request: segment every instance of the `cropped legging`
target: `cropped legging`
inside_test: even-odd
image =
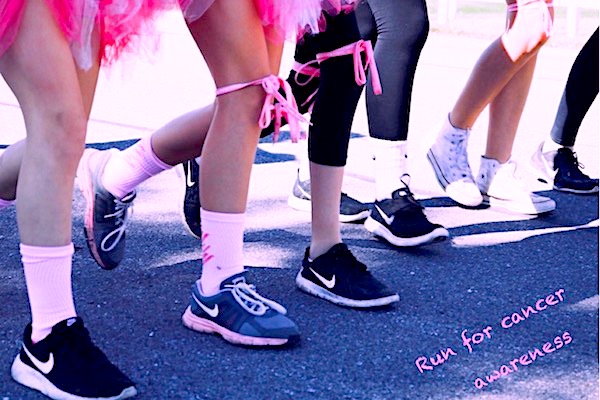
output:
[[[572,66],[559,106],[553,127],[551,131],[551,138],[558,144],[570,147],[574,146],[580,125],[599,92],[599,32],[597,28],[581,50]]]

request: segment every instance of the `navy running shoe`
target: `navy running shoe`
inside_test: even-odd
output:
[[[245,273],[239,273],[222,282],[219,292],[211,296],[204,296],[197,282],[193,285],[190,304],[183,315],[182,320],[185,326],[198,332],[219,334],[225,340],[233,344],[252,346],[277,346],[296,342],[299,338],[298,326],[286,316],[287,311],[283,306],[258,294],[254,286],[246,282]]]

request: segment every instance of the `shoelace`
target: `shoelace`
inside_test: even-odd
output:
[[[422,210],[424,207],[415,199],[414,195],[410,189],[409,185],[410,181],[410,174],[403,174],[400,179],[404,187],[402,187],[397,190],[400,196],[407,200],[408,204],[403,205],[393,212],[395,212],[405,208]]]
[[[585,169],[584,165],[578,161],[577,154],[571,151],[569,152],[565,152],[564,158],[566,162],[565,167],[569,176],[576,179],[589,179],[589,177],[580,170]]]
[[[250,313],[257,316],[262,316],[271,308],[283,314],[287,313],[286,308],[274,301],[266,298],[257,293],[254,285],[248,283],[243,279],[234,281],[232,284],[226,284],[224,288],[231,290],[234,297],[241,306]]]
[[[348,248],[346,247],[334,253],[334,259],[340,260],[341,259],[346,260],[345,265],[349,270],[359,274],[368,272],[367,266],[356,259],[356,258]]]
[[[550,14],[549,8],[553,6],[553,2],[547,3],[543,0],[534,0],[524,1],[520,3],[518,2],[522,0],[517,0],[517,2],[512,4],[508,5],[507,10],[510,12],[517,12],[520,10],[529,10],[538,8],[542,10],[543,14],[542,15],[543,21],[545,25],[545,30],[546,36],[550,36],[552,32],[553,24],[552,18]],[[508,30],[508,24],[507,27]]]
[[[468,162],[467,149],[467,139],[465,135],[459,134],[452,134],[450,140],[452,146],[449,151],[455,154],[454,160],[450,158],[451,161],[457,161],[451,165],[451,172],[455,178],[472,178],[472,173]]]
[[[286,119],[290,128],[290,135],[292,142],[296,143],[301,138],[300,125],[301,121],[307,122],[299,112],[290,85],[284,80],[274,75],[270,75],[253,81],[230,85],[216,89],[216,96],[227,94],[251,86],[261,85],[266,94],[265,100],[261,111],[258,123],[261,129],[268,127],[273,120],[274,124],[273,142],[277,140],[282,123],[282,118]],[[283,88],[285,96],[279,92],[279,88]]]
[[[100,245],[102,250],[107,252],[112,250],[117,246],[125,232],[128,222],[133,210],[131,207],[136,196],[135,192],[131,192],[122,199],[114,199],[115,211],[112,213],[104,215],[104,219],[115,218],[115,224],[117,227],[107,235],[105,236]],[[107,246],[107,244],[112,240],[111,244]]]

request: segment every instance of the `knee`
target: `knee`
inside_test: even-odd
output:
[[[55,109],[46,113],[41,123],[43,126],[39,127],[38,134],[31,137],[34,145],[38,146],[47,154],[50,159],[58,161],[63,167],[70,170],[76,168],[85,146],[85,138],[87,121],[83,114],[64,109]]]

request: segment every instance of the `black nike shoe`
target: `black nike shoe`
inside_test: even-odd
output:
[[[108,360],[101,350],[92,343],[88,332],[80,318],[76,317],[61,322],[54,326],[51,333],[44,340],[32,345],[31,336],[32,329],[30,324],[25,328],[22,348],[12,365],[11,372],[13,379],[23,385],[39,391],[53,399],[81,400],[86,399],[103,399],[118,400],[135,396],[137,392],[133,382]]]
[[[393,245],[401,247],[417,246],[437,242],[444,241],[449,235],[448,231],[440,225],[431,223],[426,217],[423,211],[423,207],[415,199],[407,184],[402,188],[398,189],[392,194],[392,198],[381,201],[376,201],[370,215],[365,222],[365,228],[369,231],[378,236],[383,238]]]
[[[190,305],[182,316],[182,320],[185,326],[198,332],[218,334],[225,340],[231,343],[249,346],[278,346],[296,342],[299,338],[297,325],[286,316],[287,312],[283,306],[258,294],[254,286],[246,282],[244,272],[232,276],[223,282],[220,287],[220,291],[210,296],[205,296],[201,291],[198,283],[193,284]]]
[[[579,194],[583,194],[598,193],[599,187],[599,180],[591,178],[582,172],[583,167],[579,162],[575,153],[570,148],[560,148],[557,152],[554,158],[554,168],[556,172],[553,186],[555,190]]]
[[[309,249],[306,250],[301,269],[296,278],[296,284],[301,290],[339,305],[356,308],[368,308],[385,306],[399,301],[399,296],[390,290],[382,283],[372,276],[365,265],[357,260],[344,243],[340,243],[335,245],[326,253],[311,261],[309,259]]]
[[[199,166],[193,158],[181,164],[184,170],[185,182],[185,191],[182,210],[184,225],[191,235],[199,239],[201,238],[200,210],[199,177]]]
[[[118,199],[105,189],[100,179],[109,160],[113,150],[103,151],[92,149],[86,149],[80,161],[77,175],[79,186],[86,201],[86,207],[84,219],[84,231],[90,252],[94,259],[102,268],[110,270],[116,268],[124,258],[126,241],[126,228],[136,194],[132,192],[122,198]],[[89,160],[98,157],[96,164],[92,164]]]

